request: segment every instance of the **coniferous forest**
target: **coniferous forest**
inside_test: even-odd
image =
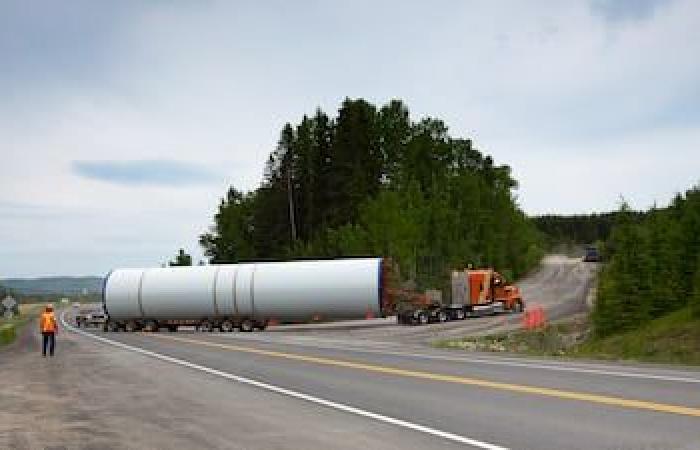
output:
[[[245,193],[232,186],[222,199],[210,230],[200,236],[200,242],[211,262],[226,263],[250,260],[272,260],[313,257],[361,256],[366,255],[390,257],[399,267],[401,278],[414,281],[419,287],[444,287],[451,269],[469,264],[497,267],[507,277],[518,277],[537,264],[542,255],[542,235],[518,207],[514,193],[517,185],[508,166],[496,164],[492,158],[478,150],[470,139],[452,137],[442,120],[431,118],[413,119],[404,103],[396,99],[379,108],[362,99],[345,99],[334,117],[319,109],[311,117],[305,116],[296,124],[287,123],[281,130],[278,144],[267,161],[262,182],[256,190]]]
[[[635,329],[653,319],[688,306],[696,317],[700,317],[700,187],[696,187],[681,195],[677,195],[669,207],[662,209],[653,209],[646,213],[641,220],[639,214],[632,212],[625,203],[616,215],[616,221],[606,246],[609,260],[601,273],[597,301],[593,313],[593,321],[597,335],[602,337]]]
[[[688,305],[700,316],[700,190],[695,188],[677,196],[669,207],[641,213],[623,205],[620,211],[596,215],[527,217],[517,206],[515,194],[517,183],[507,165],[499,165],[475,147],[470,139],[451,137],[443,121],[433,118],[412,119],[405,104],[396,99],[379,108],[362,99],[345,99],[334,118],[319,109],[312,117],[304,116],[297,124],[287,123],[281,130],[277,147],[270,153],[259,188],[246,193],[231,186],[220,202],[210,230],[200,236],[200,243],[212,263],[349,256],[389,256],[398,266],[402,280],[413,280],[418,288],[446,287],[450,270],[470,264],[496,267],[509,278],[517,278],[535,266],[543,254],[543,248],[564,240],[579,244],[603,242],[606,264],[601,273],[597,302],[592,316],[597,336],[605,336],[633,329],[655,318]]]

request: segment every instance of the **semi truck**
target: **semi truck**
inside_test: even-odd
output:
[[[507,284],[502,276],[491,269],[457,271],[452,274],[452,302],[446,305],[432,296],[412,290],[397,289],[391,285],[392,262],[383,258],[350,258],[344,259],[252,263],[220,265],[114,270],[107,275],[104,282],[102,306],[106,318],[103,327],[105,331],[157,331],[164,328],[174,332],[181,326],[193,326],[202,331],[264,330],[271,322],[289,323],[382,317],[396,314],[400,324],[420,324],[458,320],[477,315],[502,311],[522,311],[524,303],[517,287]]]
[[[433,322],[444,322],[448,320],[462,320],[466,318],[505,312],[518,313],[524,311],[525,303],[518,287],[507,282],[501,274],[490,268],[482,269],[470,269],[453,271],[451,275],[451,303],[442,303],[421,294],[410,296],[404,295],[403,299],[399,296],[400,303],[397,307],[397,321],[401,324],[421,325]]]

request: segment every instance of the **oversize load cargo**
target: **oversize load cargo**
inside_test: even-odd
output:
[[[172,320],[234,317],[261,320],[298,321],[361,318],[368,314],[379,316],[382,286],[380,258],[356,259],[318,260],[142,269],[120,269],[112,271],[106,278],[104,292],[104,306],[111,320],[123,321],[137,319]]]

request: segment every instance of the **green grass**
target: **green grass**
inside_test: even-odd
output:
[[[6,319],[0,316],[0,346],[6,345],[14,341],[20,330],[24,326],[41,311],[42,305],[24,305],[19,305],[21,314],[10,319]]]
[[[517,353],[540,356],[573,357],[594,359],[617,360],[695,365],[700,365],[700,318],[693,318],[688,307],[654,320],[636,330],[604,338],[591,337],[590,325],[586,319],[577,319],[567,322],[550,325],[541,329],[532,331],[517,331],[482,337],[467,337],[435,342],[434,345],[441,348],[450,348],[475,351],[483,351]]]
[[[700,365],[700,319],[691,317],[690,308],[684,308],[649,323],[637,330],[601,339],[592,339],[573,349],[576,356],[595,357],[605,359],[619,359],[666,363],[672,363]]]
[[[0,345],[5,345],[13,342],[16,336],[16,329],[15,325],[10,323],[5,323],[7,324],[0,325]]]

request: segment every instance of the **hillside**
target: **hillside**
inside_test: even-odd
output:
[[[638,329],[621,334],[599,339],[591,339],[575,351],[578,356],[602,358],[607,359],[621,359],[654,362],[692,364],[700,364],[700,318],[693,316],[689,308],[684,308],[660,318],[652,320]]]
[[[99,294],[102,290],[103,278],[99,277],[41,277],[39,278],[11,278],[0,280],[0,282],[4,287],[17,294],[26,296],[43,295],[65,295],[69,296],[87,294]]]

